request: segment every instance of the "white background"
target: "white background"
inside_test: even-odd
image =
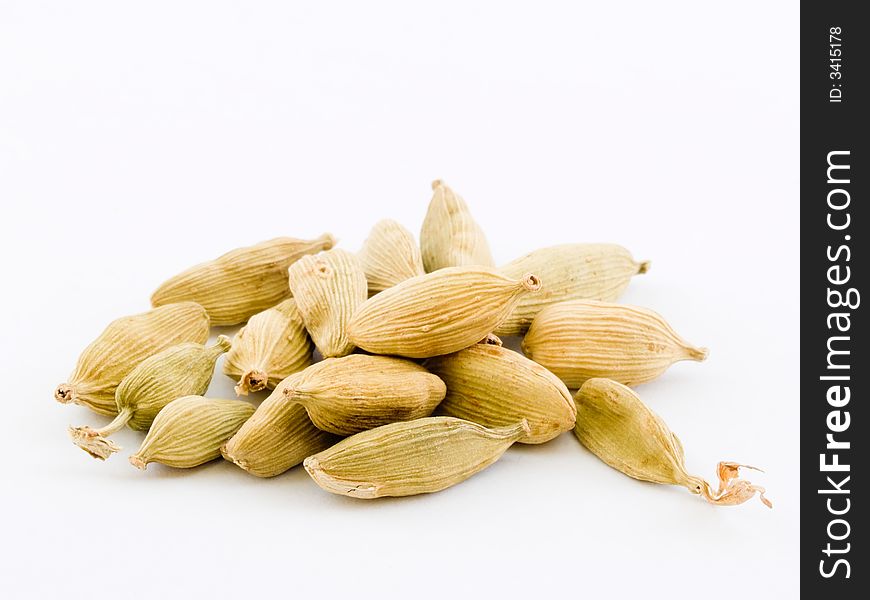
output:
[[[470,3],[441,1],[411,8],[408,3],[0,2],[0,222],[3,389],[0,593],[4,598],[309,597],[509,597],[784,598],[797,596],[799,517],[798,13],[796,3],[613,2],[609,3]],[[142,474],[125,461],[142,437],[128,430],[115,436],[125,451],[102,464],[69,443],[66,425],[103,424],[107,420],[52,400],[54,386],[67,378],[80,351],[115,317],[147,309],[150,292],[169,274],[238,246],[280,235],[312,237],[329,230],[355,251],[376,219],[393,217],[418,232],[435,178],[443,178],[467,199],[501,263],[541,246],[574,241],[619,242],[654,266],[633,281],[623,300],[657,309],[687,340],[712,350],[707,363],[682,363],[638,391],[683,440],[690,471],[711,478],[718,459],[748,462],[768,471],[752,475],[776,504],[715,508],[679,488],[639,483],[608,468],[567,434],[542,447],[514,447],[492,468],[446,492],[416,498],[363,502],[325,494],[298,468],[273,480],[259,480],[222,461],[186,473],[153,466]],[[218,373],[210,393],[231,395],[231,382]]]

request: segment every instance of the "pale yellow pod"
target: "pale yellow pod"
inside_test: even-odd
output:
[[[158,413],[138,451],[129,458],[130,464],[144,471],[148,463],[155,462],[176,468],[192,468],[221,457],[220,447],[228,441],[254,412],[254,405],[246,401],[205,398],[196,394],[179,398],[169,403]]]
[[[296,373],[281,382],[242,427],[221,449],[221,453],[225,458],[251,474],[260,477],[271,477],[276,476],[301,463],[307,456],[325,449],[339,441],[340,437],[320,430],[311,422],[305,409],[300,404],[286,400],[282,389],[300,374]]]
[[[458,351],[481,341],[508,316],[522,296],[540,290],[542,283],[535,275],[527,274],[517,279],[509,278],[490,268],[475,266],[447,268],[406,280],[370,298],[355,313],[348,327],[350,342],[374,354],[391,354],[414,358],[425,358]]]
[[[116,389],[125,376],[145,359],[167,348],[185,342],[205,343],[209,335],[209,318],[204,308],[194,302],[180,302],[156,308],[147,312],[120,318],[110,323],[106,328],[80,355],[75,369],[67,382],[59,385],[54,394],[57,401],[63,403],[75,403],[86,407],[101,415],[116,416],[118,411],[115,399]]]
[[[374,226],[357,255],[363,267],[368,285],[368,292],[370,296],[412,277],[425,273],[419,248],[412,234],[400,224],[390,219],[383,219]]]
[[[304,406],[313,423],[322,430],[344,436],[398,421],[406,421],[430,415],[446,393],[444,381],[412,361],[390,357],[355,354],[344,357],[326,359],[302,371],[284,389],[285,397]]]
[[[223,373],[239,382],[234,389],[239,396],[267,388],[272,389],[281,381],[291,374],[300,371],[313,362],[313,345],[297,308],[295,299],[289,298],[274,307],[252,316],[246,325],[235,336],[231,350],[227,353],[223,365]]]
[[[712,504],[727,505],[741,504],[759,492],[761,501],[769,507],[773,505],[764,497],[765,490],[739,478],[739,467],[754,468],[731,462],[720,462],[717,469],[719,484],[715,491],[704,479],[691,475],[686,471],[684,453],[681,442],[660,417],[641,401],[639,396],[628,387],[608,379],[594,378],[585,382],[575,396],[578,417],[574,433],[583,445],[608,465],[633,478],[648,482],[683,486],[692,493],[701,495]]]
[[[495,266],[487,240],[481,228],[473,218],[465,201],[441,180],[437,180],[432,183],[433,194],[422,227],[420,237],[422,260],[426,271],[431,272],[447,267],[474,265],[491,267]]]
[[[646,273],[650,265],[649,261],[637,262],[624,247],[614,244],[565,244],[538,249],[499,268],[506,276],[515,278],[532,271],[547,283],[540,293],[522,298],[507,320],[495,332],[500,335],[521,335],[527,330],[535,316],[545,307],[561,301],[587,299],[610,302],[616,300],[625,289],[634,275]]]
[[[353,351],[354,345],[348,340],[347,325],[355,310],[368,298],[366,278],[359,260],[351,253],[341,249],[336,249],[316,255],[303,257],[289,268],[289,283],[300,314],[315,345],[324,357],[338,357],[346,355]]]
[[[252,246],[235,249],[213,260],[192,267],[166,281],[152,294],[151,301],[153,306],[188,300],[197,302],[205,308],[214,326],[228,326],[245,322],[249,317],[277,304],[291,295],[288,285],[287,269],[301,257],[332,248],[336,241],[331,234],[324,234],[317,239],[307,240],[284,237],[268,240]]]
[[[589,378],[605,377],[630,386],[654,380],[674,363],[683,360],[704,361],[709,351],[690,344],[681,338],[660,315],[648,309],[626,305],[578,300],[558,303],[544,308],[534,320],[522,343],[522,351],[530,358],[550,370],[570,388],[577,389]]]
[[[572,397],[565,384],[545,368],[516,352],[500,346],[481,343],[456,353],[426,360],[424,366],[443,380],[447,387],[447,394],[437,409],[438,414],[461,418],[489,427],[508,426],[526,418],[531,433],[519,442],[534,444],[544,443],[573,428],[575,423],[576,411]]]
[[[304,467],[317,484],[326,491],[355,498],[369,499],[388,496],[406,496],[440,491],[465,480],[498,460],[508,447],[528,434],[528,425],[525,421],[506,427],[489,429],[475,423],[450,417],[427,417],[411,421],[395,423],[359,433],[342,441],[330,448],[305,459]]]
[[[183,343],[164,350],[144,360],[129,373],[116,389],[116,402],[118,414],[112,422],[100,429],[93,429],[87,426],[69,428],[69,434],[75,444],[95,458],[104,460],[120,449],[108,436],[127,425],[133,430],[146,431],[162,408],[179,397],[204,394],[209,386],[217,359],[230,348],[231,342],[226,336],[219,336],[216,344],[208,347],[197,343]]]

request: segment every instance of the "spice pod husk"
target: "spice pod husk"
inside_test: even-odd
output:
[[[160,306],[171,302],[194,301],[203,306],[208,313],[214,326],[229,326],[245,322],[251,316],[277,304],[290,296],[287,269],[303,256],[332,248],[336,239],[330,234],[326,233],[317,238],[308,240],[285,237],[276,238],[233,250],[213,260],[196,265],[178,274],[161,284],[151,297],[152,306]]]
[[[733,505],[743,503],[757,494],[765,506],[772,507],[771,502],[764,496],[765,489],[739,478],[739,469],[746,466],[731,462],[720,462],[717,471],[719,482],[715,489],[705,480],[686,472],[683,446],[661,418],[648,407],[632,389],[612,380],[597,378],[588,380],[575,395],[577,410],[577,423],[574,430],[577,437],[584,446],[608,465],[633,478],[648,482],[681,486],[717,505]]]
[[[299,464],[308,456],[335,444],[342,438],[319,429],[311,422],[304,407],[285,398],[284,390],[300,373],[296,373],[279,383],[267,399],[263,401],[253,414],[221,449],[223,457],[253,475],[266,478],[276,476]]]
[[[223,373],[238,381],[235,390],[238,395],[245,395],[268,388],[273,389],[281,381],[291,374],[302,370],[312,364],[314,347],[296,306],[296,299],[289,298],[276,306],[254,315],[233,339],[233,345],[223,363]]]
[[[657,312],[642,307],[593,301],[574,300],[562,302],[546,307],[536,316],[522,342],[522,350],[528,357],[547,368],[564,381],[569,388],[577,389],[589,378],[608,378],[630,386],[648,382],[658,377],[676,362],[685,360],[704,361],[709,351],[686,342]]]
[[[539,249],[500,267],[499,271],[509,277],[518,277],[527,272],[536,273],[546,284],[540,293],[523,297],[507,319],[500,325],[496,332],[500,335],[521,335],[525,333],[538,313],[548,306],[568,300],[593,300],[609,302],[616,301],[635,275],[646,273],[650,265],[649,261],[636,262],[629,251],[617,244],[563,244]]]
[[[472,216],[467,204],[461,196],[457,194],[441,180],[437,180],[432,183],[433,194],[420,232],[420,242],[422,259],[426,272],[431,272],[448,267],[476,265],[494,267],[494,263],[487,240],[481,228]]]
[[[538,292],[542,286],[541,280],[531,272],[518,279],[511,279],[490,268],[475,266],[445,268],[425,275],[408,279],[372,297],[359,307],[350,322],[348,329],[350,341],[368,352],[416,358],[425,358],[455,352],[477,343],[486,337],[508,316],[522,296]]]
[[[529,425],[524,421],[510,426],[490,429],[474,423],[450,417],[427,417],[410,421],[395,423],[359,433],[342,441],[330,448],[305,459],[304,467],[317,484],[326,491],[355,498],[368,499],[389,496],[406,496],[440,491],[465,480],[498,460],[511,445],[529,434]]]
[[[230,439],[254,412],[255,407],[247,401],[216,399],[192,395],[179,398],[169,403],[158,413],[138,451],[128,459],[132,465],[143,470],[153,461],[175,468],[192,468],[221,457],[220,447]]]

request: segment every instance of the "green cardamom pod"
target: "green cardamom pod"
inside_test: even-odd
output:
[[[757,469],[731,462],[720,462],[717,469],[719,484],[716,490],[706,481],[687,472],[682,444],[660,417],[645,405],[637,394],[629,388],[610,379],[594,378],[586,381],[576,394],[577,422],[574,431],[581,443],[608,465],[633,478],[648,482],[683,486],[691,492],[702,496],[712,504],[725,505],[740,504],[750,499],[757,493],[765,506],[772,507],[771,503],[764,495],[765,489],[739,478],[739,468]]]
[[[254,245],[235,249],[213,260],[193,266],[166,281],[152,294],[151,301],[154,307],[187,300],[197,302],[205,308],[214,326],[228,326],[245,322],[249,317],[277,304],[291,295],[288,285],[288,268],[303,256],[332,248],[336,241],[331,234],[326,233],[315,239],[301,239],[282,237],[264,241]]]
[[[447,392],[443,381],[412,361],[391,357],[354,354],[340,358],[328,358],[305,369],[284,390],[285,397],[304,406],[312,422],[320,429],[339,435],[345,436],[393,422],[410,420],[430,415]]]
[[[355,498],[369,499],[387,496],[403,496],[436,492],[461,482],[495,462],[514,443],[531,433],[525,420],[512,426],[489,429],[475,423],[450,417],[426,417],[410,421],[394,423],[359,433],[342,441],[330,448],[305,459],[304,467],[317,484],[326,491]]]
[[[274,477],[301,463],[305,457],[329,447],[342,438],[320,430],[311,422],[304,407],[285,398],[284,391],[300,373],[295,373],[277,385],[268,398],[264,400],[254,413],[239,430],[221,449],[221,453],[225,458],[251,474],[260,477]]]
[[[632,386],[653,380],[666,371],[673,363],[685,360],[704,361],[708,354],[707,349],[694,346],[682,339],[661,316],[651,310],[642,307],[585,300],[559,302],[546,307],[537,315],[522,342],[522,349],[526,356],[550,370],[572,389],[578,388],[589,378],[607,378]]]
[[[489,427],[513,425],[525,417],[532,433],[519,442],[534,444],[543,443],[574,427],[576,416],[574,402],[566,385],[545,368],[512,350],[484,342],[453,354],[428,359],[423,365],[443,380],[447,388],[447,394],[437,409],[438,414],[461,418]]]
[[[156,416],[140,448],[129,460],[136,467],[144,470],[149,462],[156,462],[177,468],[192,468],[221,457],[220,447],[228,441],[254,412],[255,408],[251,403],[237,400],[213,399],[195,395],[180,397],[166,405]]]
[[[254,315],[233,339],[233,345],[223,361],[223,373],[239,381],[234,390],[239,396],[267,388],[272,389],[286,377],[309,366],[313,359],[313,345],[296,306],[295,299],[289,298],[276,306]]]

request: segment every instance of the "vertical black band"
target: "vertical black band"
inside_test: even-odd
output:
[[[865,522],[867,497],[856,488],[868,486],[865,462],[870,442],[866,404],[870,401],[870,360],[863,350],[870,345],[862,294],[870,265],[865,254],[870,228],[868,185],[870,158],[867,151],[870,98],[866,93],[870,67],[867,55],[870,22],[857,16],[862,3],[817,1],[802,4],[801,25],[801,345],[801,584],[808,597],[849,598],[866,597],[870,567],[857,557],[867,557]]]

